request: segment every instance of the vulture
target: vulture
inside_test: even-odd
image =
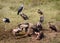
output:
[[[29,19],[28,16],[23,13],[19,15],[25,20],[28,20]]]
[[[43,14],[43,12],[39,9],[38,8],[38,13],[41,14]]]
[[[57,29],[55,25],[52,25],[49,21],[49,27],[50,29],[55,31],[56,33],[57,31]]]
[[[40,40],[45,37],[44,33],[42,32],[40,32],[40,37],[39,35]]]
[[[3,18],[3,22],[7,23],[11,23],[10,22],[9,18]]]
[[[44,21],[44,15],[41,15],[40,18],[40,22],[43,23]]]
[[[43,31],[43,27],[41,23],[39,22],[35,25],[37,25],[37,29],[41,31],[42,29]]]
[[[18,10],[17,14],[18,16],[20,12],[21,13],[23,9],[23,5],[21,5]]]

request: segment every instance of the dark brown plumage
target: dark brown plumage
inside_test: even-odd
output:
[[[48,28],[50,28],[56,32],[57,32],[57,30],[55,26],[56,25],[52,25]]]
[[[29,19],[28,16],[23,13],[19,15],[25,20],[28,20]]]
[[[57,31],[57,29],[55,25],[52,25],[49,21],[49,27],[50,29],[55,31],[56,33]]]
[[[44,34],[45,33],[41,32],[39,37],[41,41],[42,38],[44,38]]]
[[[38,13],[42,15],[44,13],[39,9],[38,8]]]

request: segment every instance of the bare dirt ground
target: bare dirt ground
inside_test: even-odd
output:
[[[25,35],[21,34],[21,35],[16,37],[11,34],[10,31],[6,31],[2,32],[4,31],[0,32],[0,43],[53,43],[53,40],[59,40],[60,38],[60,32],[56,32],[52,31],[52,32],[49,30],[45,30],[43,31],[45,36],[42,40],[37,40],[36,41],[35,36],[27,37],[22,37]]]

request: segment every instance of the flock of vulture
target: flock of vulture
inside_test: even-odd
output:
[[[18,27],[17,28],[12,30],[13,35],[16,36],[18,35],[18,33],[23,31],[23,29],[26,33],[26,36],[37,35],[36,38],[36,39],[40,39],[44,38],[43,26],[42,25],[44,21],[44,17],[43,13],[39,8],[38,11],[39,15],[40,13],[40,18],[39,22],[35,24],[29,23],[24,23],[18,24]],[[23,9],[23,5],[22,4],[18,10],[17,15],[20,15],[24,20],[28,20],[30,18],[26,17],[28,16],[23,13],[21,13]],[[56,33],[57,31],[57,29],[55,25],[51,24],[51,22],[48,22],[49,27],[50,29],[55,31]],[[10,22],[9,18],[5,18],[4,17],[3,22],[7,23],[11,23]]]

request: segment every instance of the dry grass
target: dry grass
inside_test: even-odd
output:
[[[3,32],[4,31],[4,28],[8,30],[15,28],[17,26],[17,24],[22,23],[22,22],[30,22],[34,24],[37,23],[39,21],[39,16],[40,16],[37,12],[38,9],[41,9],[42,10],[45,18],[44,25],[43,25],[45,29],[48,29],[47,24],[48,21],[52,21],[57,24],[58,27],[60,28],[60,24],[59,23],[60,23],[60,15],[59,15],[60,14],[59,11],[60,11],[60,6],[59,6],[60,5],[60,1],[59,0],[35,0],[35,1],[32,1],[32,0],[25,0],[24,2],[23,0],[16,1],[16,0],[0,0],[0,43],[60,43],[60,35],[59,32],[58,33],[55,33],[56,32],[44,31],[45,36],[46,35],[46,38],[43,39],[38,41],[38,40],[33,40],[34,38],[33,39],[31,37],[21,38],[21,39],[15,39],[15,37],[12,36],[12,35],[11,36],[9,32]],[[21,5],[23,2],[25,7],[24,7],[23,11],[29,17],[29,20],[27,20],[26,21],[22,19],[19,15],[17,15],[17,11],[20,5]],[[11,23],[8,24],[5,24],[5,23],[4,24],[2,20],[4,17],[8,17],[10,19]],[[33,3],[33,2],[35,2]],[[36,3],[36,2],[38,2]],[[59,5],[57,6],[57,5]],[[57,34],[57,36],[56,35]],[[6,37],[4,38],[4,37]],[[59,6],[59,7],[58,6]],[[58,21],[59,21],[59,22]],[[59,30],[60,30],[60,29]],[[8,35],[9,34],[9,35]]]

